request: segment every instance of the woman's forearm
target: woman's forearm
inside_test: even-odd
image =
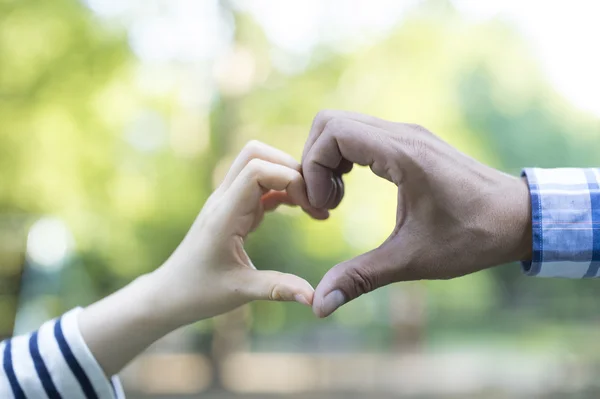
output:
[[[111,376],[118,373],[123,367],[155,341],[180,326],[174,322],[175,318],[167,317],[158,305],[162,299],[169,300],[161,297],[158,277],[154,274],[149,274],[138,278],[122,289],[84,309],[80,314],[78,320],[81,333],[87,345],[107,376]]]

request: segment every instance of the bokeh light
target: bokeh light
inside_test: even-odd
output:
[[[42,218],[34,223],[29,232],[27,242],[27,253],[32,266],[50,271],[55,271],[61,268],[73,247],[73,238],[67,226],[60,219],[52,218]]]

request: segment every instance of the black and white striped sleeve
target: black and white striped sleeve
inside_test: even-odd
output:
[[[77,315],[83,309],[77,308],[52,321],[47,322],[38,330],[29,334],[14,337],[0,343],[0,362],[2,366],[0,373],[0,398],[29,399],[81,399],[125,399],[124,393],[117,377],[107,378],[84,341],[78,328]]]

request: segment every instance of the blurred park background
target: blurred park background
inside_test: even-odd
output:
[[[0,0],[0,332],[3,337],[32,329],[73,306],[88,304],[160,265],[174,249],[237,152],[253,138],[300,156],[313,117],[321,109],[348,109],[392,120],[421,124],[475,158],[515,175],[525,166],[600,166],[600,54],[596,50],[598,4],[588,1],[548,2],[449,0],[409,1],[377,0],[352,1],[82,0]],[[261,302],[175,332],[156,344],[122,373],[130,398],[478,398],[592,398],[600,396],[599,282],[533,279],[522,275],[518,265],[509,265],[455,280],[395,284],[360,298],[323,321],[299,305]],[[328,267],[377,246],[391,232],[395,215],[395,187],[359,167],[348,177],[346,199],[326,223],[312,221],[296,210],[282,210],[269,216],[247,245],[257,267],[295,272],[316,285]]]

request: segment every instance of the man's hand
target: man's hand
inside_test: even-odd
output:
[[[528,187],[525,182],[482,164],[458,151],[422,127],[414,124],[395,123],[364,115],[340,111],[322,111],[316,116],[304,150],[302,166],[310,204],[318,209],[335,209],[341,201],[344,190],[342,175],[350,171],[353,164],[368,165],[374,173],[398,186],[398,203],[395,228],[389,237],[379,248],[333,267],[324,277],[315,291],[313,309],[316,315],[325,317],[347,302],[363,294],[393,282],[426,279],[448,279],[464,275],[507,262],[529,259],[531,255],[531,218]]]

